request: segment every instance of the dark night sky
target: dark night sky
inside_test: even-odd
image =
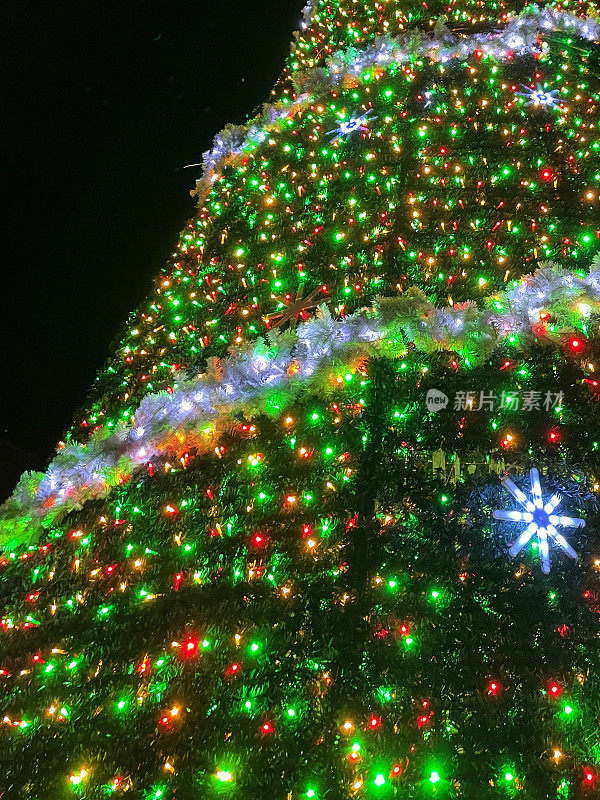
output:
[[[169,0],[161,3],[148,0],[55,0],[3,0],[0,11],[0,29],[5,211],[2,216],[2,375],[0,397],[0,496],[8,493],[24,467],[42,467],[65,428],[129,314],[148,293],[152,280],[174,248],[178,234],[195,209],[189,193],[198,171],[181,169],[185,164],[198,162],[214,136],[227,122],[243,122],[266,99],[282,68],[293,30],[299,27],[303,0]]]

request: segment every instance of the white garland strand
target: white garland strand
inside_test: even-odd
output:
[[[444,350],[459,352],[472,364],[483,359],[508,338],[518,334],[521,346],[539,337],[559,341],[576,332],[593,315],[600,314],[600,270],[581,276],[547,262],[513,288],[487,298],[483,309],[471,302],[439,309],[432,305],[421,290],[413,288],[396,298],[378,298],[373,308],[363,309],[343,319],[333,319],[327,307],[322,305],[316,317],[287,332],[274,331],[244,348],[232,348],[230,357],[221,361],[214,359],[209,372],[193,380],[180,379],[172,391],[146,395],[135,412],[133,424],[95,432],[87,445],[68,444],[58,452],[45,473],[24,473],[12,497],[0,508],[0,542],[30,540],[39,530],[90,499],[107,496],[113,488],[150,463],[171,453],[178,442],[205,437],[205,446],[213,445],[217,430],[231,425],[233,412],[276,414],[302,390],[316,387],[331,367],[350,363],[360,358],[378,355],[393,357],[405,355],[407,342],[426,353]],[[554,323],[544,331],[540,312],[551,314]]]
[[[463,59],[477,52],[500,61],[521,55],[538,53],[542,50],[541,37],[558,32],[568,33],[590,42],[598,42],[600,38],[600,23],[587,17],[580,17],[548,7],[540,9],[536,4],[511,19],[502,30],[488,33],[477,33],[467,36],[453,34],[440,19],[433,33],[425,33],[420,30],[409,31],[401,36],[379,35],[365,48],[352,47],[337,51],[327,59],[325,68],[316,67],[293,77],[300,95],[294,103],[265,104],[261,115],[247,125],[229,125],[214,138],[213,149],[203,154],[203,174],[192,193],[202,201],[220,175],[225,165],[234,163],[263,142],[282,120],[289,119],[308,107],[314,100],[314,96],[341,85],[346,79],[358,77],[364,69],[375,66],[403,65],[422,57],[434,62],[446,63],[454,59]],[[305,22],[313,11],[307,5]]]

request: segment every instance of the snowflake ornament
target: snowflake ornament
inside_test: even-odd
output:
[[[367,122],[373,121],[377,117],[369,117],[373,113],[373,109],[370,109],[357,117],[356,112],[354,112],[350,118],[341,122],[338,128],[326,133],[329,134],[334,134],[331,140],[332,142],[343,136],[347,136],[358,130],[367,132],[368,128]]]
[[[510,522],[521,522],[528,525],[510,549],[510,555],[515,558],[534,536],[537,536],[543,571],[547,575],[550,571],[550,540],[558,545],[567,555],[576,560],[578,555],[557,528],[577,528],[585,526],[585,520],[555,514],[562,498],[557,493],[544,502],[538,470],[533,467],[530,471],[531,489],[530,499],[521,491],[509,477],[502,478],[502,484],[522,507],[525,511],[511,510],[496,510],[492,513],[495,519]]]
[[[540,83],[537,83],[535,87],[530,87],[524,86],[525,91],[522,93],[517,93],[517,96],[526,98],[526,106],[543,107],[552,107],[558,103],[558,90],[546,91]]]

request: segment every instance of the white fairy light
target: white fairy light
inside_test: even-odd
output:
[[[502,484],[522,507],[525,511],[511,510],[494,510],[493,515],[495,519],[508,522],[525,523],[527,527],[511,547],[509,552],[512,557],[516,557],[535,535],[537,537],[542,563],[542,571],[547,575],[550,571],[550,541],[554,542],[570,557],[576,561],[578,555],[557,528],[577,528],[585,526],[585,520],[556,514],[555,512],[561,502],[561,497],[555,494],[544,502],[538,470],[534,467],[530,471],[531,489],[531,498],[527,497],[508,476],[503,479]]]

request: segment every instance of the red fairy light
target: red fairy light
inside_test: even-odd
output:
[[[597,779],[597,775],[591,768],[586,766],[584,769],[583,790],[587,791],[596,789]]]
[[[369,727],[373,730],[377,728],[381,725],[381,717],[376,716],[372,715],[369,721]]]
[[[174,587],[175,591],[178,591],[180,587],[181,582],[183,579],[183,573],[177,573],[174,578]]]
[[[348,531],[352,529],[357,526],[358,520],[358,514],[355,514],[348,522],[346,526],[346,531]]]
[[[582,353],[585,343],[584,337],[579,336],[575,336],[568,340],[568,345],[571,351],[575,353]]]
[[[492,696],[497,696],[501,693],[502,687],[500,683],[496,680],[491,680],[488,685],[488,690],[487,688],[488,693]]]
[[[391,777],[398,777],[402,772],[402,766],[399,764],[395,764],[392,769],[391,772]]]
[[[557,443],[561,438],[561,434],[559,430],[555,428],[553,428],[548,432],[547,437],[550,443]]]
[[[234,663],[227,668],[225,672],[225,676],[227,677],[231,677],[237,674],[241,669],[241,664],[237,663]]]
[[[195,638],[190,636],[183,642],[182,648],[184,656],[190,657],[196,655],[198,648],[199,641]]]
[[[548,687],[548,691],[550,696],[555,698],[560,696],[562,692],[562,687],[556,681],[551,681]]]
[[[268,721],[265,721],[261,727],[261,733],[264,735],[269,735],[273,733],[274,732],[274,728],[272,724]]]

